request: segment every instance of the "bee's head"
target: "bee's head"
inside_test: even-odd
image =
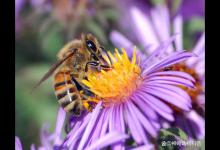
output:
[[[83,40],[85,47],[86,45],[86,49],[90,52],[92,57],[93,57],[94,60],[99,61],[103,64],[107,64],[107,62],[103,57],[103,55],[107,55],[105,50],[104,49],[99,43],[96,37],[89,33],[90,34],[83,35],[82,33],[82,42]]]
[[[96,38],[96,37],[89,33],[89,34],[84,35],[83,33],[82,36],[82,40],[85,46],[85,47],[92,55],[96,55],[96,56],[100,55],[100,45],[97,39]]]

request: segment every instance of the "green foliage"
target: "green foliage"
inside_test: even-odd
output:
[[[49,66],[47,65],[42,65],[38,64],[40,65],[32,66],[28,67],[21,70],[16,74],[16,84],[15,88],[16,94],[15,108],[16,120],[15,119],[16,126],[15,131],[16,129],[16,135],[20,137],[24,145],[24,149],[29,149],[30,145],[33,143],[39,144],[39,137],[40,129],[44,123],[49,123],[51,126],[51,131],[54,127],[57,111],[58,106],[56,98],[53,93],[53,91],[50,80],[47,81],[32,93],[31,92],[32,87],[38,82],[41,77],[47,70]]]
[[[198,17],[193,17],[189,22],[188,28],[189,32],[199,32],[204,31],[205,26],[204,22],[204,18]]]
[[[180,5],[182,1],[183,0],[173,0],[172,6],[171,10],[173,14],[176,12]]]
[[[177,150],[181,148],[176,144],[179,141],[185,141],[187,140],[187,136],[181,129],[177,128],[170,128],[166,129],[161,129],[158,136],[157,141],[157,145],[159,150]]]
[[[98,23],[93,20],[91,20],[87,22],[86,25],[85,25],[89,32],[90,32],[97,36],[98,40],[99,38],[102,43],[107,43],[106,35],[105,34],[102,29],[102,28]]]
[[[200,33],[204,31],[205,24],[204,23],[204,19],[195,17],[196,18],[193,18],[185,23],[184,24],[183,33],[183,37],[184,41],[183,39],[184,48],[188,50],[192,50],[193,46],[195,46],[195,44],[197,40],[196,35],[198,35],[198,33]]]
[[[56,59],[56,55],[57,53],[64,44],[64,42],[62,37],[60,33],[61,30],[59,26],[54,26],[48,31],[46,31],[42,33],[39,36],[40,41],[41,39],[42,46],[42,50],[45,54],[45,56],[47,56],[49,60],[54,60]]]
[[[160,5],[165,4],[165,0],[151,0],[151,3],[154,5]]]

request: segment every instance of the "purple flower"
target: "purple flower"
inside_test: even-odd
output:
[[[15,136],[15,150],[22,150],[22,146],[19,138]]]
[[[136,33],[139,42],[141,46],[138,51],[139,55],[143,57],[141,58],[151,57],[151,54],[149,57],[147,54],[157,53],[155,49],[161,41],[163,41],[168,38],[172,34],[178,34],[174,41],[174,45],[170,45],[168,48],[167,53],[175,53],[183,49],[183,42],[182,31],[183,21],[182,16],[178,15],[174,18],[173,22],[171,22],[168,10],[166,6],[158,6],[150,10],[150,14],[145,14],[141,11],[135,7],[130,9],[130,13],[132,18],[131,22],[134,24],[132,32]],[[174,65],[171,71],[167,71],[165,72],[179,71],[183,71],[191,74],[196,80],[195,84],[197,88],[192,90],[187,88],[184,88],[190,96],[192,100],[193,109],[195,109],[188,113],[180,111],[182,112],[180,114],[175,112],[175,121],[179,117],[184,118],[188,118],[190,122],[194,122],[196,129],[191,131],[196,133],[191,133],[188,135],[195,135],[194,138],[200,138],[204,137],[204,115],[204,99],[204,77],[204,54],[205,56],[204,47],[204,34],[203,34],[196,45],[193,49],[192,52],[196,54],[199,57],[193,57],[189,59],[184,62]],[[110,36],[110,38],[114,44],[118,47],[122,47],[124,45],[128,51],[128,54],[131,58],[131,46],[135,44],[132,42],[123,35],[117,31],[113,31]],[[182,127],[184,131],[185,131],[189,134],[189,130],[184,130],[187,128],[183,127],[183,124],[176,123],[175,125]],[[171,31],[171,26],[173,26],[173,33]],[[193,125],[189,123],[188,128]],[[192,117],[192,114],[198,113]],[[178,50],[174,52],[174,48]],[[184,126],[188,125],[184,122]],[[140,49],[144,49],[142,52]],[[202,119],[203,121],[197,121]],[[203,110],[200,108],[203,107]]]
[[[41,140],[41,146],[37,148],[39,149],[37,150],[46,150],[71,149],[76,150],[74,149],[80,150],[84,149],[86,146],[86,150],[91,150],[100,149],[112,144],[119,142],[127,138],[127,135],[118,133],[119,132],[112,132],[108,134],[107,134],[100,139],[94,140],[92,144],[90,144],[86,143],[90,134],[91,130],[94,126],[94,120],[96,117],[100,112],[101,107],[101,103],[97,105],[97,106],[91,114],[87,115],[87,122],[84,122],[85,125],[82,125],[79,129],[79,125],[74,131],[76,132],[74,134],[72,133],[73,129],[65,138],[65,140],[62,136],[62,130],[65,119],[65,115],[66,115],[65,111],[61,108],[60,108],[57,116],[57,120],[55,130],[52,134],[48,132],[48,125],[45,124],[42,129],[40,138]],[[20,141],[18,137],[15,137],[15,140],[16,150],[22,150],[22,147]],[[31,150],[36,150],[36,148],[34,144],[31,145]],[[68,143],[71,143],[70,147]],[[76,145],[72,145],[73,142]],[[76,142],[80,142],[79,143],[75,143]]]
[[[20,12],[22,9],[25,3],[25,1],[23,0],[16,0],[15,3],[15,28],[16,32],[19,31],[20,27],[20,20],[19,16]]]
[[[98,97],[90,101],[99,101],[95,109],[92,113],[87,113],[79,119],[74,119],[70,122],[72,127],[72,128],[61,146],[71,149],[78,147],[80,149],[85,149],[88,145],[93,145],[94,141],[101,139],[107,135],[116,132],[116,131],[122,134],[128,134],[135,144],[134,147],[146,145],[150,146],[153,139],[157,136],[157,132],[160,127],[158,119],[160,117],[164,118],[165,120],[174,121],[173,111],[168,104],[172,104],[181,109],[187,111],[191,110],[191,101],[186,92],[177,86],[178,85],[186,86],[192,88],[194,80],[191,76],[185,73],[177,71],[167,72],[161,71],[159,70],[165,67],[177,63],[195,55],[184,51],[173,53],[158,59],[158,55],[166,53],[168,48],[175,37],[173,37],[161,44],[153,54],[146,59],[141,60],[140,65],[138,62],[134,51],[132,60],[130,61],[124,49],[122,55],[116,51],[115,55],[109,54],[113,62],[113,70],[106,72],[103,69],[101,73],[88,75],[88,80],[83,80],[83,83],[91,89]],[[111,149],[123,149],[126,147],[125,138],[119,142],[111,145]]]
[[[158,131],[161,127],[160,123],[160,117],[167,121],[174,121],[174,116],[173,111],[170,105],[174,106],[184,111],[189,111],[191,108],[191,100],[188,94],[178,86],[193,88],[195,80],[188,74],[180,71],[163,71],[163,68],[173,65],[192,57],[195,54],[184,51],[180,51],[171,53],[167,53],[168,48],[175,38],[174,36],[160,44],[149,57],[141,59],[141,60],[136,57],[136,53],[134,50],[132,59],[130,60],[127,55],[125,49],[122,49],[123,53],[121,54],[116,50],[114,55],[110,53],[109,54],[112,61],[112,69],[107,72],[103,70],[98,73],[88,73],[88,80],[81,81],[97,96],[87,100],[89,101],[98,103],[91,113],[86,111],[78,118],[71,116],[70,121],[71,131],[63,139],[61,133],[65,117],[65,113],[61,107],[59,111],[55,130],[51,135],[47,130],[48,126],[45,125],[41,133],[41,147],[38,149],[50,149],[89,150],[100,149],[109,145],[113,149],[123,149],[127,148],[144,149],[152,149],[152,143],[155,139]],[[133,145],[127,145],[126,143],[126,139],[132,140]],[[32,150],[34,150],[36,146],[32,145]]]
[[[15,14],[16,20],[23,6],[25,1],[23,0],[15,0]]]
[[[204,16],[205,12],[204,5],[205,7],[205,0],[182,0],[182,4],[180,6],[179,10],[181,14],[182,15],[184,20],[191,19],[193,17],[199,16],[201,16],[199,17]]]

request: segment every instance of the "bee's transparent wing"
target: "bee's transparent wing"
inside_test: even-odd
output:
[[[46,72],[45,74],[37,84],[32,88],[31,93],[34,91],[32,90],[34,90],[41,84],[51,76],[58,67],[70,57],[73,56],[76,50],[75,50],[72,52],[64,58],[60,60],[59,60],[51,66],[52,67],[48,70],[47,74]]]

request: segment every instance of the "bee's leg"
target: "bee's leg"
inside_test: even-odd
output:
[[[107,65],[100,65],[102,69],[107,70],[111,69],[111,67]]]
[[[71,80],[76,86],[78,91],[82,93],[80,94],[83,94],[89,96],[94,96],[94,95],[90,90],[83,86],[79,84],[76,80],[73,75],[69,75],[71,76]]]
[[[90,61],[92,62],[87,62],[85,68],[85,72],[89,71],[88,70],[88,67],[91,66],[92,66],[96,68],[97,68],[98,71],[101,71],[101,69],[108,70],[110,69],[110,66],[105,65],[101,65],[99,62],[95,61]]]
[[[71,130],[70,122],[68,120],[65,124],[65,131],[67,135]]]
[[[85,68],[85,72],[89,71],[88,70],[88,67],[91,66],[96,67],[96,69],[99,65],[99,63],[95,61],[89,61],[91,62],[87,62]]]
[[[75,85],[78,91],[81,91],[83,89],[82,84],[81,86],[72,74],[70,74],[71,78],[71,80]]]
[[[90,112],[95,108],[96,104],[98,104],[99,100],[98,100],[94,98],[89,97],[87,98],[84,97],[84,100],[82,100],[83,105],[86,110]]]
[[[70,121],[71,121],[71,117],[72,116],[68,115],[65,122],[65,127],[64,128],[67,135],[71,130],[71,126]]]

